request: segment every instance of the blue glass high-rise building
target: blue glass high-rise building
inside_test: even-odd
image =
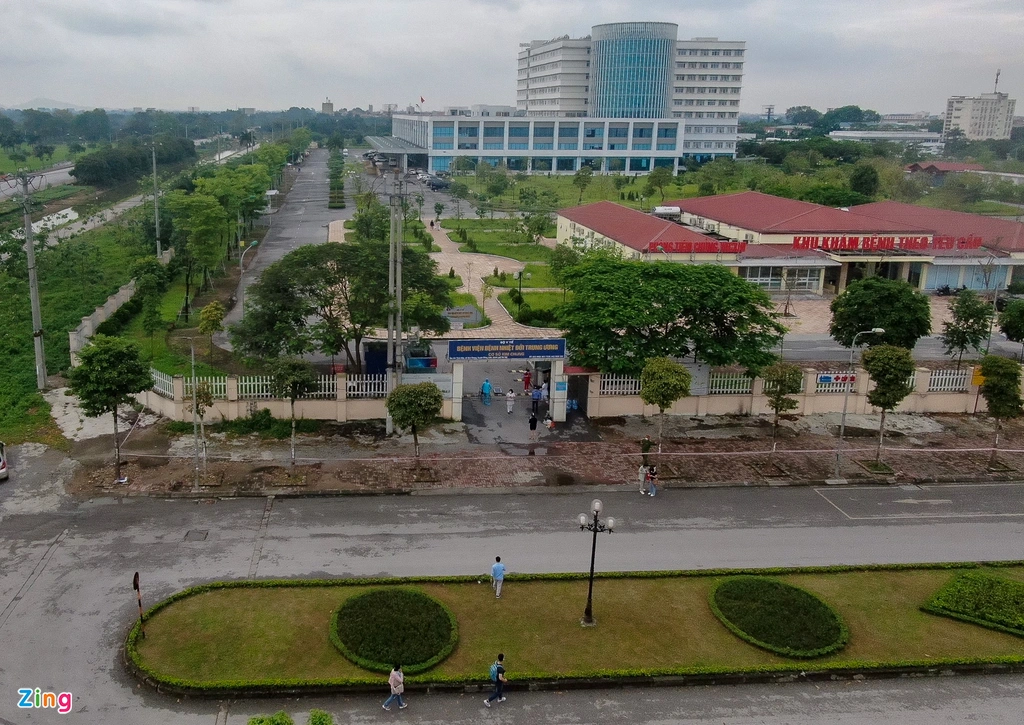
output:
[[[589,115],[608,118],[670,118],[672,94],[673,64],[676,47],[678,26],[674,23],[652,22],[626,22],[593,26],[591,37],[590,108]]]

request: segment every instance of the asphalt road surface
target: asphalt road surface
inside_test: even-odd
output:
[[[573,522],[595,493],[584,489],[521,495],[503,493],[320,499],[248,499],[196,502],[148,499],[75,501],[61,493],[73,466],[62,454],[32,444],[13,448],[13,478],[0,489],[0,675],[7,692],[0,700],[0,723],[53,722],[57,714],[18,710],[14,690],[28,686],[74,692],[76,721],[94,723],[244,723],[249,715],[285,708],[295,712],[322,705],[346,722],[468,723],[489,720],[506,723],[890,723],[895,716],[902,723],[1019,722],[1024,699],[1024,676],[876,682],[512,694],[503,706],[486,712],[476,695],[413,695],[408,711],[384,714],[376,697],[237,702],[178,701],[136,686],[117,662],[117,648],[136,614],[130,578],[139,570],[147,605],[187,585],[223,578],[483,573],[495,552],[515,571],[581,571],[589,564],[588,545]],[[620,520],[617,533],[599,542],[598,569],[646,569],[1024,558],[1024,488],[1016,484],[958,486],[668,490],[654,500],[629,492],[601,492],[607,512]]]
[[[41,172],[33,172],[32,190],[36,191],[58,185],[73,183],[75,178],[70,175],[73,166],[69,166]],[[0,185],[0,201],[21,193],[20,183],[16,183],[13,174],[10,180]]]

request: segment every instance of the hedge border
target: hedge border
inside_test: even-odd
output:
[[[740,639],[752,645],[779,655],[796,659],[811,659],[831,654],[844,648],[849,640],[849,630],[843,618],[831,604],[808,590],[767,576],[735,576],[725,578],[715,584],[709,594],[709,604],[713,613],[722,624]],[[837,640],[828,646],[812,650],[800,650],[788,647],[781,647],[757,639],[731,621],[721,610],[716,601],[716,595],[721,587],[731,582],[751,579],[759,579],[788,586],[801,592],[814,599],[828,610],[838,623],[840,631]]]
[[[924,612],[972,624],[1018,637],[1024,638],[1024,629],[1014,628],[984,619],[975,617],[940,606],[936,603],[940,593],[947,587],[968,573],[977,574],[984,573],[973,571],[963,573],[948,582],[926,603],[920,609]],[[1022,583],[1015,580],[1010,580],[989,574],[984,574],[992,578],[1019,584]]]
[[[394,587],[419,594],[441,608],[450,622],[451,630],[448,642],[431,658],[421,663],[402,663],[404,674],[412,675],[427,671],[446,659],[454,650],[458,643],[459,633],[457,619],[449,607],[436,598],[419,589],[407,587]],[[338,633],[338,621],[341,610],[353,598],[348,598],[332,613],[329,628],[329,638],[331,642],[340,653],[355,664],[370,671],[386,673],[390,672],[394,663],[385,663],[375,662],[359,655],[347,647]],[[373,589],[356,597],[365,596],[380,589]]]
[[[806,661],[735,669],[706,667],[599,670],[566,674],[518,672],[510,689],[540,689],[601,687],[635,685],[668,685],[827,680],[860,675],[886,677],[927,674],[1009,672],[1024,672],[1024,655],[987,658],[968,657],[931,660],[896,660],[885,662],[835,661],[808,670]],[[326,680],[195,681],[162,675],[144,664],[136,646],[142,632],[137,618],[128,632],[122,649],[122,660],[132,676],[159,691],[182,696],[211,697],[279,697],[283,695],[326,694],[380,690],[380,678],[342,678]],[[594,573],[597,579],[648,579],[778,574],[786,575],[888,571],[977,569],[1024,566],[1024,560],[977,562],[949,562],[786,567]],[[313,579],[223,580],[192,586],[175,593],[150,607],[143,615],[146,620],[176,601],[206,592],[234,588],[354,586],[429,583],[469,583],[478,581],[479,575],[452,576],[370,577],[335,579]],[[406,680],[407,690],[465,690],[477,687],[483,682],[452,676],[412,676]],[[506,574],[508,582],[587,580],[587,573]]]

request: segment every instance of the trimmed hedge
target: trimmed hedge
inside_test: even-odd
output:
[[[450,655],[458,642],[458,628],[455,616],[443,603],[419,590],[392,587],[373,590],[345,600],[332,616],[330,630],[331,643],[347,658],[360,667],[372,671],[388,673],[395,664],[401,664],[405,673],[415,674],[432,668]]]
[[[729,630],[748,643],[780,655],[793,658],[815,658],[837,651],[847,644],[850,632],[839,615],[831,606],[806,590],[771,578],[756,576],[744,576],[725,579],[714,586],[708,599],[714,614]]]
[[[954,578],[941,589],[922,607],[924,611],[968,622],[1024,638],[1024,583],[995,576],[982,572],[966,572]]]

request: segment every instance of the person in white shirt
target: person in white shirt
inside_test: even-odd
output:
[[[383,704],[383,709],[390,711],[392,702],[397,701],[399,705],[399,709],[403,709],[408,706],[404,701],[402,695],[404,692],[404,675],[401,668],[401,664],[396,664],[390,674],[389,683],[391,690],[391,694]]]

